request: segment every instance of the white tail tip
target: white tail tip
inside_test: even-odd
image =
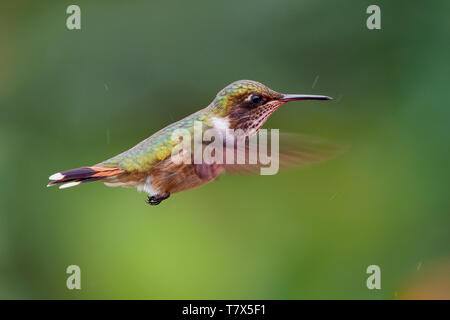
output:
[[[74,181],[76,182],[71,182],[64,184],[59,187],[59,189],[63,189],[79,185],[82,182],[78,181]]]
[[[65,178],[63,177],[65,176],[60,173],[56,173],[52,175],[49,178],[49,180],[62,180],[60,179]]]

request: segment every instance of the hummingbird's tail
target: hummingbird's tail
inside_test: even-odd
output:
[[[49,187],[55,185],[62,184],[58,189],[62,189],[71,187],[87,182],[95,181],[118,175],[126,171],[116,168],[112,168],[98,167],[84,167],[61,172],[56,173],[50,176],[49,179],[54,180],[47,185]]]

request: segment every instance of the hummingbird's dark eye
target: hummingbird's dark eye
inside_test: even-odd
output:
[[[252,95],[250,99],[253,104],[258,104],[262,101],[262,97],[259,95]]]

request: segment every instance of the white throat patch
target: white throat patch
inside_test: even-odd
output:
[[[228,118],[212,117],[211,120],[213,124],[214,128],[221,132],[226,132],[230,127],[230,122]]]

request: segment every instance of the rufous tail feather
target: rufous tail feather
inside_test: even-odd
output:
[[[91,167],[84,167],[70,170],[56,173],[50,176],[49,179],[54,180],[47,185],[49,188],[50,186],[62,184],[59,189],[69,188],[86,182],[101,180],[106,178],[115,176],[124,172],[125,171],[117,168]]]

